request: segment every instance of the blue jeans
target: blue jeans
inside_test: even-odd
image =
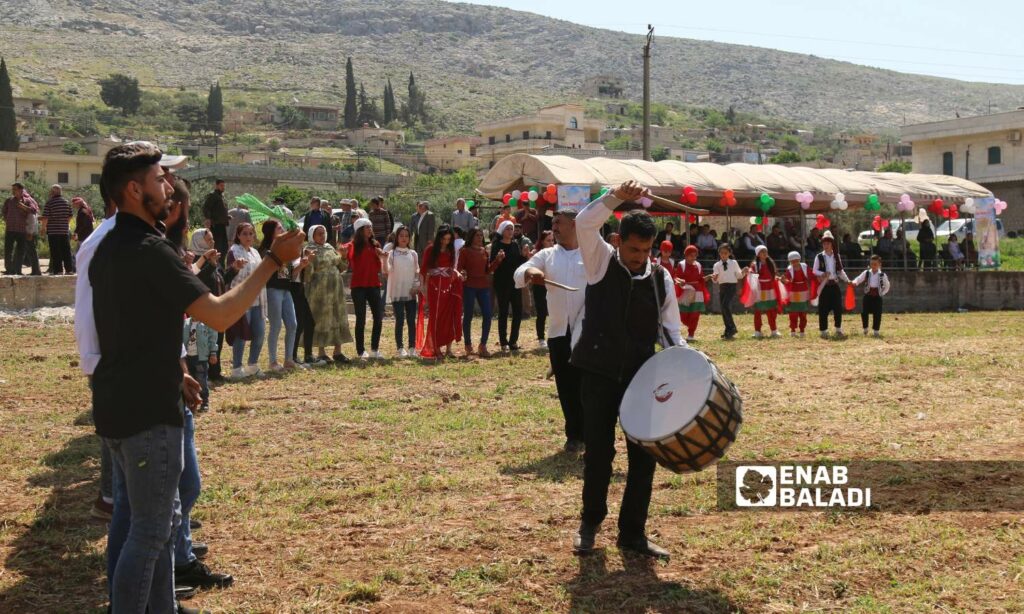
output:
[[[493,314],[490,288],[477,288],[463,287],[463,338],[466,344],[471,344],[471,327],[474,311],[474,302],[479,304],[482,316],[482,325],[481,344],[486,345],[488,340]]]
[[[197,380],[201,387],[201,399],[204,404],[208,404],[209,400],[209,375],[210,365],[208,360],[201,360],[196,356],[186,356],[185,360],[190,375]]]
[[[284,354],[286,362],[291,361],[295,348],[297,325],[297,321],[294,302],[290,290],[273,288],[267,288],[269,320],[270,324],[268,340],[270,364],[278,364],[277,344],[281,328],[282,320],[285,328],[285,350]]]
[[[392,302],[395,320],[395,337],[398,350],[403,350],[403,326],[407,324],[409,349],[416,348],[416,329],[417,307],[417,298],[408,299]]]
[[[248,309],[245,316],[248,320],[252,333],[252,339],[250,343],[250,349],[248,365],[252,366],[257,364],[263,346],[265,325],[261,306],[257,305]],[[236,339],[232,345],[233,354],[232,359],[232,364],[233,368],[241,368],[245,345],[245,340],[240,339]]]
[[[181,508],[177,490],[183,466],[183,428],[159,425],[125,439],[104,438],[113,458],[114,514],[108,538],[108,571],[111,588],[112,613],[144,614],[147,610],[152,614],[168,614],[175,611],[174,588],[174,551],[173,538],[181,520]]]
[[[181,523],[177,531],[174,548],[174,563],[176,567],[182,567],[197,559],[192,550],[192,539],[189,520],[192,509],[201,491],[201,481],[194,439],[195,430],[194,417],[191,411],[186,407],[184,411],[185,417],[184,438],[184,461],[183,470],[178,485],[178,490],[181,507]]]

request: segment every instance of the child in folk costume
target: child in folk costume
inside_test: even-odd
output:
[[[653,262],[660,265],[669,271],[673,271],[677,262],[672,257],[673,245],[671,241],[665,240],[660,245],[659,254],[651,259]]]
[[[800,253],[793,251],[788,254],[789,265],[783,275],[783,279],[788,295],[786,311],[789,315],[791,333],[791,337],[804,337],[807,321],[807,314],[810,308],[810,301],[816,290],[816,279],[806,264],[802,263]]]
[[[737,261],[732,258],[732,247],[726,243],[718,248],[720,259],[713,265],[713,282],[719,286],[719,298],[721,313],[725,329],[720,338],[728,340],[732,339],[738,331],[733,318],[732,309],[732,301],[737,297],[737,283],[746,276],[748,269],[740,267]]]
[[[855,287],[865,282],[865,291],[861,315],[864,335],[868,335],[868,315],[872,316],[873,337],[880,337],[880,330],[883,302],[882,297],[888,293],[891,286],[887,275],[881,271],[882,258],[874,254],[870,260],[870,268],[862,273],[851,282]]]
[[[817,304],[818,308],[820,335],[824,339],[828,339],[828,313],[833,313],[835,328],[835,336],[840,339],[845,337],[842,331],[842,318],[844,306],[839,284],[840,280],[849,284],[850,281],[843,268],[842,258],[836,249],[835,239],[830,231],[826,230],[821,239],[823,251],[817,254],[814,261],[813,272],[818,282],[818,289],[812,302]]]
[[[782,311],[783,290],[779,283],[775,265],[769,256],[767,247],[763,245],[758,245],[755,250],[755,259],[750,266],[750,272],[752,276],[748,278],[748,283],[743,293],[748,296],[745,305],[754,307],[755,323],[755,329],[754,338],[762,338],[762,317],[766,315],[771,333],[771,337],[780,337],[776,322],[777,315]]]
[[[701,265],[696,259],[699,251],[697,247],[689,244],[684,251],[684,261],[676,264],[672,270],[672,274],[676,284],[676,291],[681,323],[687,327],[688,333],[687,342],[695,342],[695,333],[699,323],[700,315],[706,311],[706,305],[710,300],[710,294],[706,286]]]

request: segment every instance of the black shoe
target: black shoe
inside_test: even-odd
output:
[[[220,588],[230,587],[233,582],[233,577],[227,574],[215,573],[210,571],[209,567],[197,560],[185,566],[175,568],[175,580],[180,583],[195,586],[199,588],[206,589],[215,587]]]
[[[199,408],[198,407],[197,413],[205,413],[209,411],[210,407],[208,402],[203,402]]]
[[[192,551],[196,558],[200,560],[205,559],[208,553],[208,546],[206,543],[198,542],[192,542]]]
[[[333,356],[333,361],[338,364],[350,364],[351,360],[344,355],[339,353]]]
[[[520,347],[516,344],[510,344],[509,347],[509,351],[514,353],[520,351]]]
[[[190,530],[194,531],[202,528],[202,522],[194,518],[190,517]]]
[[[197,608],[190,608],[183,606],[180,602],[176,602],[176,614],[212,614],[211,611]]]
[[[175,585],[175,599],[180,600],[189,599],[193,597],[198,593],[198,589],[192,586],[181,585],[176,582]]]
[[[638,538],[625,539],[620,536],[617,541],[617,546],[620,550],[627,551],[645,556],[666,560],[670,559],[670,553],[666,550],[648,539],[645,535]]]
[[[583,441],[570,439],[565,444],[564,449],[565,453],[577,455],[585,451],[585,445]]]
[[[581,522],[580,528],[573,538],[573,553],[582,555],[591,553],[594,548],[596,535],[600,530],[600,525],[591,525],[585,522]]]

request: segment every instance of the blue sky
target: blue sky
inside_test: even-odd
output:
[[[680,0],[468,0],[472,3],[507,7],[597,27],[644,34],[648,22],[655,26],[655,35],[708,40],[765,47],[815,55],[906,72],[946,77],[967,81],[1024,84],[1024,37],[1020,30],[1024,21],[1024,0],[719,0],[708,2]]]

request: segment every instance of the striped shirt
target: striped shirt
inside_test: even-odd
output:
[[[46,231],[47,235],[70,235],[70,230],[69,223],[73,213],[70,203],[62,196],[56,196],[48,200],[45,205],[43,216],[47,221],[47,226]]]

